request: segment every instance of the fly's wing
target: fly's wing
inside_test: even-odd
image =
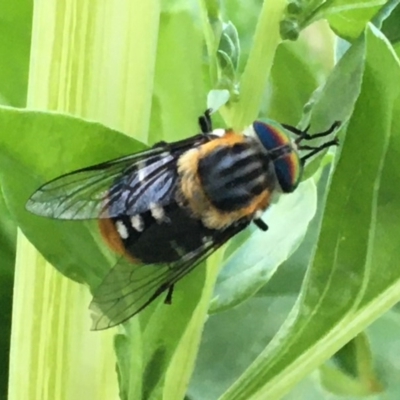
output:
[[[92,316],[93,321],[92,330],[100,330],[115,326],[127,320],[142,310],[187,274],[228,240],[246,227],[249,222],[243,221],[222,231],[216,231],[211,240],[193,251],[188,253],[176,262],[166,265],[129,265],[123,262],[117,263],[96,290],[89,308],[94,312]]]
[[[180,155],[187,150],[200,145],[210,139],[205,135],[198,135],[191,138],[174,143],[157,146],[149,150],[110,161],[72,172],[57,178],[43,185],[31,196],[26,205],[27,210],[38,215],[59,219],[77,220],[114,217],[122,214],[133,215],[147,211],[150,201],[164,206],[169,203],[177,182],[177,171],[176,164]]]

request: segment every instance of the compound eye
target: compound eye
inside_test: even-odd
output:
[[[298,185],[300,180],[303,167],[298,152],[293,147],[291,151],[283,153],[280,157],[273,159],[273,163],[277,179],[283,192],[289,193],[294,191]],[[263,147],[269,152],[272,152],[273,150],[283,146],[290,145],[291,147],[291,140],[288,132],[278,123],[266,123],[259,121],[255,121],[253,124],[253,128],[255,133]]]
[[[265,148],[267,150],[272,150],[279,147],[290,143],[290,139],[284,128],[278,129],[278,126],[274,126],[260,121],[255,121],[253,124],[253,129],[261,143]]]

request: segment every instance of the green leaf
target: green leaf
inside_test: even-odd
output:
[[[228,256],[218,277],[213,300],[210,307],[210,312],[218,312],[233,307],[256,293],[273,275],[280,264],[288,258],[299,245],[305,234],[309,224],[316,211],[316,190],[313,180],[308,180],[300,185],[292,195],[282,195],[278,202],[274,205],[264,214],[263,219],[269,226],[268,232],[264,232],[254,227],[247,241],[239,247],[237,240],[232,241],[227,250]],[[230,251],[230,247],[235,249],[234,253]]]
[[[143,145],[98,123],[92,123],[61,114],[25,111],[8,108],[0,108],[0,176],[6,202],[17,223],[24,233],[41,253],[62,273],[72,279],[89,284],[92,288],[98,285],[110,265],[111,259],[102,252],[99,237],[92,222],[58,221],[36,216],[25,210],[25,204],[31,194],[42,184],[55,177],[72,170],[95,164],[113,158],[131,153],[135,150],[144,149]],[[77,252],[70,249],[80,249],[85,242],[85,251]]]
[[[220,399],[279,398],[303,377],[331,355],[399,300],[400,275],[397,266],[398,253],[397,236],[400,199],[396,181],[398,164],[396,160],[400,144],[397,133],[399,129],[400,71],[399,64],[390,45],[375,27],[369,26],[365,38],[365,62],[360,95],[348,126],[346,138],[328,196],[324,218],[313,264],[308,273],[298,303],[276,337],[239,380],[223,395]]]
[[[354,40],[362,33],[366,25],[387,1],[388,0],[373,1],[375,0],[353,0],[349,1],[345,0],[335,0],[327,3],[318,10],[318,16],[321,18],[327,18],[330,25],[337,35],[348,40]]]
[[[247,231],[231,241],[226,253],[224,266],[219,276],[210,312],[218,312],[236,305],[255,293],[268,281],[282,262],[286,260],[299,245],[315,212],[316,202],[315,188],[312,182],[308,182],[308,186],[299,187],[290,197],[282,196],[277,204],[272,207],[263,217],[271,228],[267,233],[254,229],[251,234]],[[311,122],[312,130],[324,129],[338,119],[344,121],[350,116],[356,99],[359,93],[359,89],[362,73],[362,58],[363,46],[360,44],[351,49],[347,56],[343,58],[331,76],[323,90],[316,94],[312,111]],[[311,166],[307,168],[307,177],[315,172],[319,165],[318,161],[314,161]],[[288,235],[286,225],[283,220],[287,221],[293,227]],[[285,110],[281,112],[288,114],[290,111]],[[337,99],[335,103],[331,102],[333,98]],[[268,243],[267,249],[263,243]]]
[[[312,49],[303,45],[299,42],[284,42],[278,47],[271,72],[271,80],[267,94],[267,98],[262,107],[261,115],[276,120],[282,123],[296,125],[301,118],[304,105],[318,85],[318,76],[322,73],[321,68],[314,65],[307,56]]]
[[[300,245],[286,261],[282,263],[271,279],[256,295],[259,296],[278,298],[282,296],[298,296],[304,277],[306,270],[312,259],[315,246],[319,236],[321,223],[323,216],[324,206],[326,199],[328,184],[330,180],[331,168],[325,167],[317,184],[317,211],[309,225],[307,232]]]
[[[388,0],[336,0],[326,1],[317,0],[313,1],[302,1],[290,2],[287,8],[285,17],[281,23],[281,34],[283,39],[296,40],[303,29],[314,22],[323,19],[327,19],[331,27],[337,35],[350,41],[356,39],[362,32],[366,25]]]
[[[311,126],[310,132],[318,132],[326,129],[335,121],[340,121],[344,127],[354,109],[354,106],[360,92],[360,88],[363,75],[365,46],[363,41],[360,40],[355,43],[339,61],[323,86],[316,90],[306,106],[307,111],[304,115],[300,125],[303,129],[309,125]],[[306,166],[304,175],[304,179],[314,174],[320,166],[323,153],[311,160]],[[339,146],[339,153],[341,146]]]

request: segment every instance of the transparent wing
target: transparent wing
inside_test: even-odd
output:
[[[94,293],[93,299],[89,307],[93,312],[92,317],[93,321],[92,330],[98,330],[105,329],[120,324],[141,311],[159,296],[182,278],[228,240],[247,226],[249,222],[242,222],[223,231],[217,232],[210,241],[193,251],[184,255],[179,261],[166,265],[128,265],[125,260],[121,260],[109,273]]]
[[[108,218],[122,214],[133,215],[147,211],[150,201],[163,205],[168,204],[175,187],[177,177],[176,162],[182,152],[207,140],[207,136],[195,136],[188,139],[170,144],[158,146],[146,151],[110,161],[72,172],[57,178],[43,185],[31,196],[26,205],[27,210],[38,215],[60,219],[79,219]]]

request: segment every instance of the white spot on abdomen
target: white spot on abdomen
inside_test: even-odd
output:
[[[127,228],[122,220],[118,220],[115,222],[115,226],[118,233],[121,238],[125,240],[126,239],[129,237],[128,229]]]
[[[151,203],[150,206],[149,206],[152,217],[158,222],[160,222],[164,221],[165,217],[165,212],[163,207],[157,204],[153,203]]]
[[[132,227],[139,232],[143,231],[144,227],[144,222],[142,218],[138,215],[135,215],[130,218],[131,223]]]
[[[203,236],[202,239],[202,243],[205,245],[207,245],[212,242],[212,238],[208,236]]]

